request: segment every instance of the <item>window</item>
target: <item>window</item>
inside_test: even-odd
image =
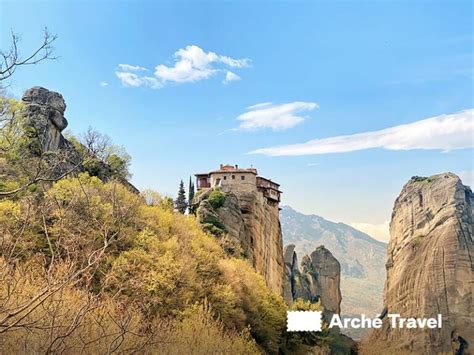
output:
[[[245,176],[241,176],[241,180],[245,180]]]
[[[232,179],[234,180],[235,179],[235,175],[232,175]]]
[[[227,176],[224,176],[223,179],[226,180],[227,178]]]

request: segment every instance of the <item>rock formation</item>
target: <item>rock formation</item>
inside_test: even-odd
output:
[[[225,195],[225,200],[222,206],[212,206],[206,199],[211,189],[197,196],[195,202],[198,206],[197,213],[198,220],[202,223],[204,227],[209,226],[225,231],[226,238],[230,239],[234,251],[239,251],[242,255],[250,260],[254,267],[264,278],[268,286],[278,294],[283,295],[284,291],[284,268],[282,239],[278,205],[271,203],[258,191],[242,191],[228,187],[222,187],[222,191]]]
[[[451,353],[462,354],[474,351],[474,315],[473,302],[474,272],[473,211],[473,195],[470,188],[463,185],[460,179],[452,173],[444,173],[426,178],[414,177],[404,186],[401,193],[395,202],[390,225],[391,238],[388,247],[387,275],[384,292],[384,314],[399,314],[404,317],[427,318],[442,314],[442,329],[392,329],[386,316],[384,316],[384,326],[373,333],[372,340],[378,340],[397,350],[420,354]]]
[[[339,314],[340,312],[341,297],[340,286],[340,277],[341,269],[340,264],[330,251],[323,246],[318,246],[310,255],[303,258],[301,266],[303,275],[308,275],[308,279],[312,280],[311,284],[312,298],[317,297],[320,299],[325,311]]]
[[[295,279],[299,274],[299,267],[298,262],[297,255],[295,251],[295,245],[291,244],[285,246],[283,252],[284,256],[285,270],[285,275],[286,279],[284,287],[284,298],[286,303],[290,305],[293,303],[294,297],[293,291],[295,290]]]
[[[25,118],[25,125],[26,131],[30,140],[29,149],[34,155],[42,156],[45,160],[49,160],[53,168],[50,178],[54,179],[68,172],[73,174],[87,170],[83,164],[84,160],[80,153],[72,143],[61,134],[67,126],[68,122],[64,115],[66,108],[66,104],[61,94],[54,92],[42,87],[34,87],[27,90],[24,94],[22,98],[24,105],[23,114]],[[123,178],[115,176],[111,168],[105,163],[101,161],[97,161],[94,173],[88,172],[104,181],[108,181],[112,178],[117,178],[134,192],[139,192],[136,188]]]
[[[80,162],[80,158],[79,154],[70,142],[60,133],[67,127],[68,122],[64,116],[66,105],[64,100],[61,94],[50,91],[42,87],[34,87],[27,90],[23,95],[22,100],[25,105],[23,112],[27,129],[27,133],[31,139],[30,149],[36,154],[42,154],[48,152],[58,152],[62,153],[61,160],[58,169],[58,174],[63,172],[69,170]]]
[[[342,299],[340,289],[340,280],[341,266],[335,257],[323,246],[319,246],[309,255],[304,256],[301,263],[301,268],[298,268],[297,261],[297,257],[294,245],[289,245],[284,248],[285,262],[288,278],[288,288],[290,290],[292,301],[299,298],[313,302],[321,301],[328,319],[335,313],[340,314],[340,305]]]
[[[22,99],[25,104],[26,102],[25,116],[29,124],[36,129],[37,135],[41,142],[43,151],[56,151],[65,141],[61,133],[69,124],[64,116],[66,106],[63,96],[58,93],[49,91],[41,87],[33,87],[25,92]]]

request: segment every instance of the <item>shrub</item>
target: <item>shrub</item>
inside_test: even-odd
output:
[[[223,273],[224,277],[231,286],[233,291],[238,297],[237,299],[238,305],[243,311],[245,315],[245,323],[249,324],[251,334],[256,340],[267,352],[274,353],[278,351],[280,344],[282,332],[286,325],[286,305],[281,297],[268,289],[262,276],[258,275],[248,263],[247,261],[238,259],[227,259],[220,262],[219,266]],[[233,323],[233,319],[223,319],[225,323]]]
[[[226,195],[221,190],[217,189],[213,189],[207,197],[206,199],[210,204],[212,207],[216,209],[222,207],[224,204],[226,199]]]
[[[171,212],[174,210],[174,202],[172,198],[171,197],[163,196],[157,192],[150,189],[143,190],[140,194],[143,198],[146,205],[151,206],[157,206],[162,208]]]
[[[50,286],[47,276],[33,262],[13,269],[0,258],[0,281],[13,287],[0,287],[2,330],[12,324],[11,330],[0,334],[0,349],[2,353],[65,353],[69,354],[82,353],[98,354],[105,353],[117,353],[204,354],[228,353],[243,354],[261,354],[247,330],[241,332],[226,329],[222,323],[214,318],[210,307],[206,304],[190,306],[180,318],[171,319],[155,318],[151,320],[144,318],[136,308],[126,306],[108,295],[93,296],[85,290],[74,287],[74,282],[67,283],[54,292],[50,292],[36,302],[30,303]],[[65,263],[56,267],[50,275],[55,274],[58,278],[69,268]],[[10,318],[11,309],[17,311],[23,307],[22,311]]]
[[[225,235],[225,229],[219,227],[212,223],[207,223],[205,222],[201,224],[202,229],[206,232],[215,236],[222,236],[224,233]]]
[[[432,179],[428,177],[414,176],[411,179],[415,182],[419,182],[428,183],[432,182]]]
[[[212,235],[219,237],[226,233],[228,231],[227,230],[224,224],[220,222],[217,218],[211,215],[207,215],[201,222],[201,227],[202,227],[204,231],[209,233]]]
[[[425,235],[418,235],[410,241],[411,245],[414,247],[418,247],[423,241],[425,237]]]

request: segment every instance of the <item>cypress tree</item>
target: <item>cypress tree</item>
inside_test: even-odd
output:
[[[180,213],[184,214],[187,208],[186,196],[186,192],[185,192],[183,180],[181,180],[179,187],[178,193],[177,197],[175,201],[175,207]]]
[[[195,187],[191,177],[189,179],[188,202],[189,206],[189,212],[190,214],[194,214],[195,213],[194,208],[194,206],[192,205],[195,194]]]

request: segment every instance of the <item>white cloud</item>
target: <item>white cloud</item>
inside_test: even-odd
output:
[[[242,79],[237,75],[234,73],[230,71],[227,71],[225,79],[223,80],[223,84],[227,84],[233,81],[238,81]]]
[[[389,221],[385,221],[384,223],[380,224],[374,224],[361,222],[349,223],[352,227],[361,231],[369,235],[375,239],[385,242],[388,242],[390,238],[389,227]]]
[[[472,188],[474,188],[474,170],[470,170],[472,171],[463,171],[458,174],[462,181],[464,185],[467,185],[471,187]]]
[[[147,69],[143,67],[139,66],[132,65],[128,64],[118,64],[119,69],[123,71],[129,71],[127,72],[134,71],[147,71]]]
[[[241,121],[239,127],[233,130],[254,130],[262,128],[270,128],[275,131],[289,129],[303,122],[305,118],[297,114],[306,111],[310,111],[319,106],[315,103],[309,102],[297,102],[286,103],[284,104],[262,103],[247,107],[247,111],[237,117],[237,120]]]
[[[174,65],[168,66],[164,64],[160,64],[155,67],[153,76],[144,76],[139,73],[148,70],[145,68],[127,64],[118,64],[119,70],[115,73],[125,86],[147,86],[153,88],[161,88],[167,83],[187,83],[194,82],[206,79],[218,74],[224,72],[226,67],[235,68],[242,68],[250,66],[250,60],[246,58],[242,59],[235,59],[227,56],[219,55],[213,52],[206,52],[198,46],[190,45],[178,50],[174,55]],[[224,81],[224,83],[241,79],[238,75],[227,70]]]
[[[137,87],[144,86],[149,87],[155,89],[162,88],[163,84],[153,77],[147,76],[140,76],[134,73],[128,72],[115,72],[116,76],[120,79],[123,85],[129,87]]]
[[[258,149],[250,153],[254,154],[262,154],[270,156],[294,156],[349,152],[374,148],[383,148],[389,150],[410,150],[417,149],[446,151],[474,147],[474,108],[456,113],[432,117],[411,123],[392,127],[380,130],[349,135],[332,137],[312,140],[305,143],[287,145]]]
[[[107,87],[109,85],[108,82],[104,81],[101,81],[100,84],[101,87]]]
[[[265,103],[254,104],[256,105],[249,106],[245,109],[249,110],[253,110],[259,108],[267,107],[272,105],[272,103],[270,102],[263,102]]]

